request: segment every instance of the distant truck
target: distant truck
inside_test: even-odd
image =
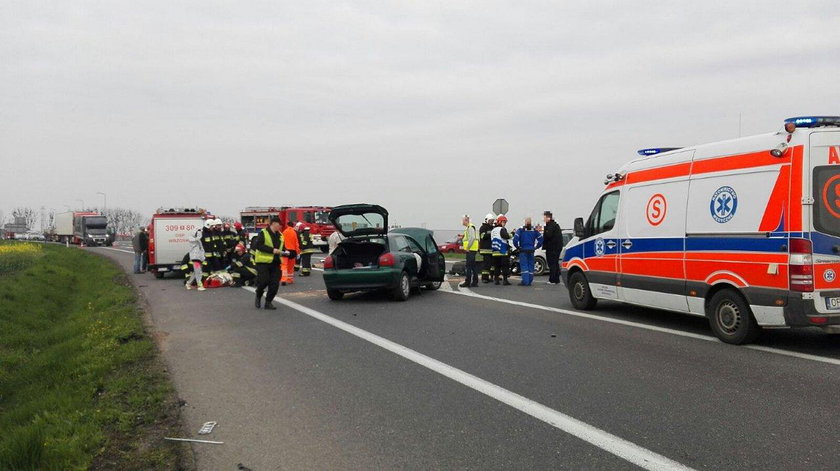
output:
[[[328,238],[336,230],[329,220],[330,207],[320,206],[280,206],[276,207],[248,207],[239,213],[243,229],[247,232],[250,239],[267,226],[269,221],[273,217],[279,217],[284,228],[288,222],[296,223],[300,222],[309,227],[313,244],[326,254],[328,250]]]
[[[112,246],[114,241],[114,236],[113,232],[108,230],[107,218],[99,213],[95,212],[87,212],[72,211],[61,213],[55,215],[55,230],[51,236],[52,240],[57,242],[68,243],[91,246]]]
[[[203,227],[206,211],[199,208],[160,208],[152,217],[149,230],[148,270],[157,278],[163,278],[166,273],[179,270],[184,256],[189,252],[190,246],[189,239],[199,228]]]

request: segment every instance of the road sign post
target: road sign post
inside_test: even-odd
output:
[[[499,198],[493,204],[492,208],[494,214],[498,215],[503,214],[507,214],[509,208],[509,204],[505,199]]]

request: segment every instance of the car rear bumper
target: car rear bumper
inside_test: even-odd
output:
[[[323,275],[327,289],[331,289],[353,291],[365,290],[386,289],[397,287],[401,273],[400,269],[390,268],[376,268],[374,269],[328,269],[324,270]]]

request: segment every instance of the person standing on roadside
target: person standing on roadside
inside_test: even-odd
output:
[[[140,238],[140,244],[142,252],[141,265],[141,273],[147,273],[148,260],[149,238],[148,232],[147,232],[145,227],[141,227]]]
[[[203,227],[198,227],[192,236],[188,238],[190,243],[189,258],[193,268],[192,271],[186,281],[185,286],[186,290],[192,290],[193,281],[197,286],[198,291],[205,291],[202,276],[203,274],[202,265],[205,259],[205,255],[202,242],[203,234]]]
[[[284,244],[284,248],[288,255],[282,256],[281,265],[282,270],[281,285],[294,284],[295,265],[299,250],[299,241],[297,233],[294,228],[294,223],[290,221],[287,224],[288,227],[282,232],[282,236]]]
[[[513,239],[513,244],[519,251],[519,263],[522,280],[518,285],[525,286],[531,286],[534,276],[535,254],[535,250],[541,248],[543,243],[543,237],[537,230],[532,227],[532,221],[530,217],[525,218],[523,227],[516,230]]]
[[[479,252],[482,257],[482,262],[481,279],[483,283],[489,283],[491,279],[491,274],[493,267],[492,246],[491,233],[494,227],[495,214],[488,213],[479,229]]]
[[[300,234],[300,252],[301,274],[303,276],[310,276],[312,268],[311,261],[312,254],[316,252],[317,250],[314,245],[311,238],[311,227],[307,225],[302,227],[302,230]]]
[[[510,270],[510,247],[508,242],[511,238],[505,227],[508,218],[504,215],[499,215],[496,219],[496,225],[491,234],[494,268],[493,276],[496,285],[500,285],[499,276],[503,277],[503,285],[508,286],[510,285],[508,278]]]
[[[458,286],[462,287],[477,287],[479,277],[476,259],[479,249],[479,244],[478,235],[475,226],[472,224],[468,215],[464,215],[462,219],[462,224],[465,228],[463,239],[463,248],[466,252],[465,273],[465,281]]]
[[[144,262],[145,252],[148,248],[148,237],[145,238],[145,249],[144,246],[144,228],[140,225],[132,239],[132,245],[135,257],[134,258],[134,265],[133,270],[134,274],[139,274],[145,272],[145,264]]]
[[[255,252],[254,260],[257,271],[257,278],[255,307],[259,309],[261,305],[261,301],[264,291],[266,295],[264,309],[274,310],[273,300],[279,290],[280,270],[280,257],[289,254],[283,250],[283,238],[281,234],[282,225],[280,219],[275,217],[271,219],[269,226],[261,231],[256,237],[252,248]]]
[[[544,246],[546,253],[547,262],[549,271],[549,279],[548,283],[553,284],[559,284],[560,280],[560,264],[559,266],[560,255],[563,245],[563,239],[561,229],[558,224],[554,221],[552,211],[544,211],[544,218],[545,225],[543,231]]]

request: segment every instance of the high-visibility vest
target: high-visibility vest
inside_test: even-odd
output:
[[[463,239],[463,246],[464,250],[474,252],[479,250],[479,240],[477,235],[475,226],[471,222],[466,228],[464,232]],[[468,246],[468,236],[471,229],[473,233],[473,240],[472,244]]]
[[[275,254],[271,253],[267,253],[260,250],[255,250],[254,262],[259,264],[260,263],[273,263]],[[282,234],[278,234],[279,238],[279,245],[275,246],[268,227],[262,230],[262,231],[266,246],[267,245],[271,245],[273,248],[282,250],[283,242]]]

